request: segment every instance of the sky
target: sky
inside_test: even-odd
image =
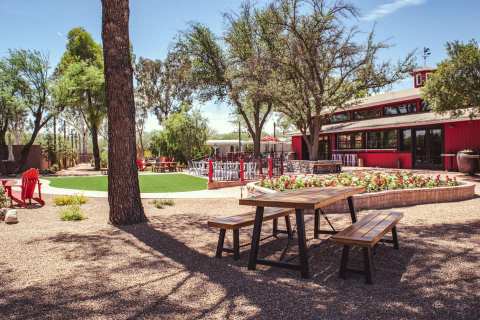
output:
[[[432,53],[426,64],[433,67],[445,57],[444,45],[448,41],[457,40],[466,41],[473,39],[480,40],[480,0],[350,0],[360,11],[360,17],[354,23],[358,25],[360,30],[366,33],[375,28],[377,40],[386,40],[394,46],[382,52],[381,58],[385,60],[397,61],[413,50],[417,50],[418,63],[423,64],[421,53],[424,46],[430,48]],[[101,43],[101,0],[0,0],[0,56],[5,56],[9,49],[19,48],[26,49],[37,49],[49,55],[52,66],[56,65],[65,49],[66,35],[71,28],[81,26],[91,33],[97,41]],[[189,23],[198,22],[206,24],[215,33],[221,36],[225,25],[222,13],[234,12],[242,2],[238,0],[130,0],[130,36],[136,56],[160,59],[164,58],[178,33],[188,28]],[[233,132],[234,126],[229,122],[230,106],[208,103],[197,106],[209,120],[209,126],[220,133]],[[412,87],[412,79],[407,79],[394,86],[394,90]],[[150,117],[147,123],[147,130],[154,130],[159,128],[155,117]],[[273,120],[266,124],[266,132],[272,132]],[[255,1],[260,6],[267,1]]]

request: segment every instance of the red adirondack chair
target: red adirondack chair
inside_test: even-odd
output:
[[[145,162],[144,160],[140,159],[136,159],[136,164],[139,171],[144,171],[146,167]]]
[[[4,185],[7,195],[10,199],[13,206],[14,202],[23,207],[27,207],[27,199],[29,205],[33,200],[39,203],[42,207],[45,203],[41,196],[41,184],[39,180],[39,173],[37,169],[31,168],[24,172],[22,176],[21,193],[14,192],[11,185]],[[34,197],[34,192],[37,185],[38,187],[38,197]]]

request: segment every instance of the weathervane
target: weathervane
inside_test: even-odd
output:
[[[428,56],[432,55],[431,54],[431,52],[430,48],[426,47],[425,48],[424,46],[423,51],[424,67],[426,67],[426,63]]]

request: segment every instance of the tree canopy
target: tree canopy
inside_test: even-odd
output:
[[[104,82],[102,50],[100,45],[94,41],[91,35],[82,28],[78,27],[71,30],[68,34],[68,41],[66,46],[66,50],[56,70],[58,78],[57,85],[58,92],[65,93],[57,96],[66,98],[65,104],[69,106],[72,110],[80,115],[84,120],[90,132],[93,150],[95,169],[100,170],[100,153],[98,143],[98,135],[99,129],[106,116],[105,91]]]
[[[422,89],[422,98],[431,106],[434,111],[441,113],[450,112],[454,116],[458,116],[466,113],[472,116],[480,114],[480,48],[478,44],[474,39],[466,43],[456,41],[447,43],[446,46],[448,57],[438,65],[437,69],[428,79]]]
[[[155,156],[164,156],[175,157],[176,160],[186,162],[192,159],[205,156],[209,154],[209,150],[205,146],[208,133],[208,128],[206,119],[202,117],[199,111],[195,110],[187,111],[182,109],[182,111],[171,115],[163,122],[163,130],[158,132],[152,136],[150,144],[150,149]]]
[[[302,134],[312,160],[317,159],[319,147],[318,137],[329,114],[356,102],[358,97],[367,93],[384,87],[404,77],[413,67],[413,52],[396,64],[379,61],[379,52],[390,46],[383,42],[376,42],[373,30],[364,41],[360,40],[360,34],[356,26],[352,26],[351,20],[358,16],[357,10],[354,6],[342,1],[329,2],[322,0],[276,0],[258,15],[263,31],[269,54],[269,66],[276,71],[276,101],[277,110],[287,116]]]

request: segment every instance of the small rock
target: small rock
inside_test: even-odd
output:
[[[5,215],[5,216],[4,220],[6,224],[13,224],[18,223],[17,213],[16,210],[8,210]]]

